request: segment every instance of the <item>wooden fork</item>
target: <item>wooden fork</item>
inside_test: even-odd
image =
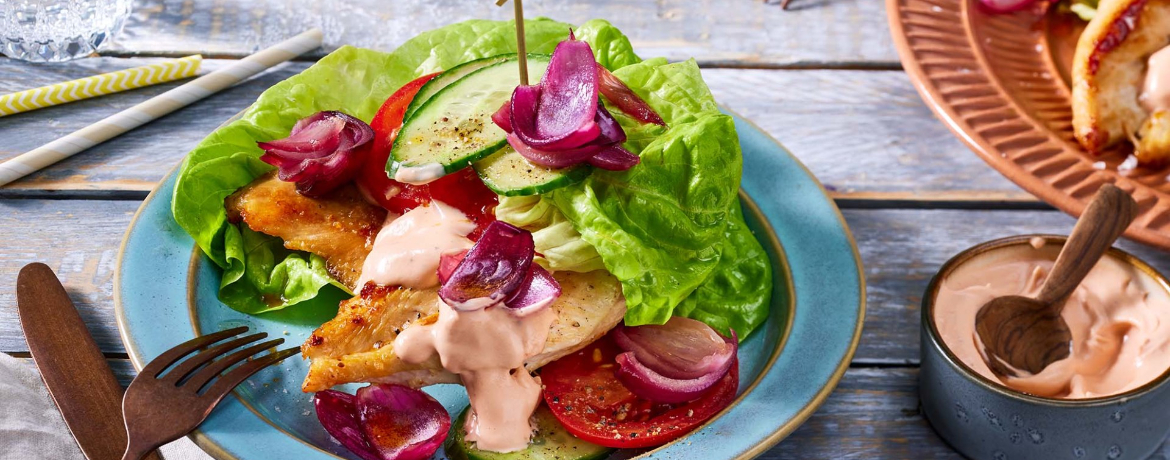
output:
[[[238,327],[193,339],[165,352],[145,366],[127,389],[122,404],[128,438],[128,444],[122,460],[139,460],[147,453],[192,431],[205,420],[217,404],[232,390],[250,376],[262,369],[297,353],[298,348],[290,348],[269,353],[254,359],[250,359],[260,353],[283,343],[284,338],[267,341],[227,354],[238,348],[267,337],[267,333],[258,333],[220,343],[224,340],[248,331],[248,327]],[[202,351],[181,362],[178,361],[202,349]],[[239,366],[229,370],[232,366],[242,362]]]

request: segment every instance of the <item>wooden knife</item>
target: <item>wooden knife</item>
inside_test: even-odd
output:
[[[34,263],[23,267],[18,276],[17,295],[20,320],[32,356],[53,399],[82,451],[89,460],[116,460],[122,457],[127,441],[121,406],[123,391],[62,285],[51,269],[43,263]],[[153,453],[145,458],[158,460],[157,454]]]

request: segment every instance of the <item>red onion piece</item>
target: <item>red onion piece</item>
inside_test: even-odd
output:
[[[614,335],[615,341],[626,351],[615,358],[620,368],[616,371],[617,378],[635,395],[655,402],[666,403],[679,403],[693,400],[700,396],[727,374],[737,359],[738,340],[734,330],[730,339],[720,336],[703,323],[685,318],[674,317],[664,325],[656,326],[621,327]],[[715,338],[724,342],[722,346],[714,342]]]
[[[555,169],[568,167],[588,160],[603,150],[616,143],[620,143],[626,141],[626,135],[624,131],[608,111],[603,106],[599,105],[595,118],[595,122],[599,129],[599,136],[594,140],[578,148],[554,151],[548,151],[535,148],[526,144],[514,133],[508,135],[507,140],[514,149],[532,163]]]
[[[638,95],[607,69],[598,64],[599,76],[599,90],[603,96],[623,112],[641,122],[667,126],[662,118]]]
[[[998,14],[1015,12],[1024,9],[1033,4],[1037,0],[979,0],[979,4],[984,8],[990,12]]]
[[[538,264],[533,263],[524,281],[516,291],[504,304],[517,316],[525,316],[548,307],[559,297],[562,291],[556,279],[546,270]]]
[[[516,291],[526,277],[534,256],[534,245],[531,233],[501,221],[495,221],[488,226],[478,242],[473,246],[440,288],[439,295],[446,304],[457,310],[467,311],[481,309],[503,301]]]
[[[594,119],[598,104],[598,71],[592,50],[587,43],[570,38],[558,44],[552,56],[548,67],[538,86],[520,87],[513,93],[512,109],[513,115],[511,123],[515,133],[530,146],[547,150],[557,150],[578,147],[596,138],[598,131]]]
[[[672,379],[693,379],[719,370],[725,367],[735,354],[737,340],[731,343],[704,322],[674,315],[665,325],[647,325],[632,327],[620,326],[613,331],[613,339],[625,351],[633,352],[639,362],[659,374]]]
[[[356,176],[368,155],[368,145],[374,137],[374,131],[365,123],[349,115],[335,111],[323,111],[298,121],[287,138],[256,144],[266,152],[259,158],[278,168],[277,177],[283,181],[296,183],[298,192],[307,196],[320,196],[351,180]]]
[[[612,115],[603,105],[599,105],[595,120],[599,128],[599,137],[595,142],[599,144],[606,144],[621,143],[625,142],[627,138],[626,134],[620,125]]]
[[[511,123],[511,101],[504,103],[498,111],[494,113],[491,118],[495,124],[496,124],[507,133],[512,133],[513,129]]]
[[[627,170],[640,163],[640,158],[627,150],[619,144],[613,144],[587,160],[590,165],[603,169],[617,171]]]
[[[347,449],[365,460],[383,460],[375,451],[366,439],[358,418],[355,399],[353,395],[334,390],[325,390],[314,394],[313,402],[318,420],[327,432]]]
[[[625,110],[634,111],[635,118],[662,121],[658,115],[622,82],[596,63],[591,48],[585,43],[577,41],[570,32],[570,38],[557,45],[545,75],[538,85],[516,87],[510,100],[492,115],[493,121],[508,134],[507,139],[512,148],[530,162],[544,167],[560,169],[586,162],[603,169],[624,170],[638,164],[640,158],[620,146],[626,139],[626,133],[604,106],[598,103],[597,96],[601,80],[608,78],[607,89],[609,98]]]
[[[465,257],[468,252],[469,251],[465,250],[457,253],[447,254],[442,254],[440,257],[440,263],[437,272],[440,284],[445,284],[459,264]]]
[[[317,152],[333,150],[337,148],[341,138],[336,135],[344,129],[346,121],[343,117],[328,116],[329,112],[320,112],[297,121],[291,131],[296,134],[284,139],[258,143],[265,150],[274,149],[281,150],[293,157],[295,153],[308,154],[296,157],[301,158],[314,158]]]
[[[547,151],[559,151],[576,148],[594,141],[601,132],[594,120],[584,125],[578,130],[560,139],[547,142],[533,137],[541,111],[546,109],[540,103],[541,95],[545,92],[541,86],[520,86],[515,89],[510,104],[508,111],[510,118],[505,124],[497,123],[500,127],[520,138],[526,144]]]
[[[449,431],[451,422],[449,414],[437,400],[422,391],[399,385],[377,384],[358,389],[356,396],[356,403],[364,434],[371,447],[378,453],[380,460],[428,460],[443,443]]]
[[[725,376],[736,358],[727,361],[727,366],[720,372],[713,372],[694,379],[671,379],[655,372],[638,361],[633,352],[625,352],[616,356],[616,361],[619,367],[616,373],[618,380],[635,395],[651,401],[662,403],[681,403],[691,401],[701,396],[716,383]]]
[[[532,163],[549,168],[559,169],[571,166],[586,161],[601,151],[603,147],[592,143],[573,149],[552,152],[536,149],[526,144],[515,134],[508,134],[507,138],[508,142],[519,154]]]

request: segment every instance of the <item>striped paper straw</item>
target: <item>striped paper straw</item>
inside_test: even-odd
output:
[[[0,96],[0,117],[99,96],[194,76],[200,66],[202,59],[201,55],[191,55],[183,58],[79,79]]]
[[[266,69],[317,48],[321,45],[323,37],[321,30],[312,29],[297,36],[235,62],[223,68],[205,75],[36,149],[20,155],[0,164],[0,187],[26,175],[71,156],[208,96],[250,77]]]

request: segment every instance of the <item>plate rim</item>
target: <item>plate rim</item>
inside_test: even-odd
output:
[[[787,156],[816,187],[833,214],[848,243],[857,274],[858,298],[857,312],[849,344],[828,379],[806,404],[794,413],[791,418],[759,442],[735,456],[733,460],[746,460],[754,458],[773,447],[798,428],[821,407],[837,386],[849,367],[859,345],[867,309],[867,289],[864,268],[856,240],[841,211],[818,178],[788,149],[769,133],[750,120],[720,104],[720,109],[739,121],[748,125]],[[176,173],[188,157],[184,156],[183,160],[170,169],[143,200],[129,222],[117,252],[113,285],[113,297],[116,323],[121,341],[136,372],[140,371],[144,365],[142,356],[130,336],[121,292],[124,256],[133,231],[138,224],[142,214],[171,176]],[[788,345],[795,322],[797,302],[792,269],[785,276],[792,296],[790,315],[779,344],[769,358],[760,375],[736,400],[733,404],[694,430],[700,430],[725,415],[757,388]],[[198,428],[187,436],[201,449],[214,458],[224,460],[239,460]],[[749,196],[747,204],[765,217],[765,224],[770,230],[774,227],[756,201]],[[780,256],[789,267],[787,252],[774,230],[769,235],[781,250]],[[655,453],[677,443],[673,441],[650,452]],[[259,417],[252,408],[241,400],[242,404],[254,415]],[[748,196],[741,183],[739,195]],[[305,442],[294,436],[289,436],[301,443]],[[199,250],[196,244],[192,250]]]

